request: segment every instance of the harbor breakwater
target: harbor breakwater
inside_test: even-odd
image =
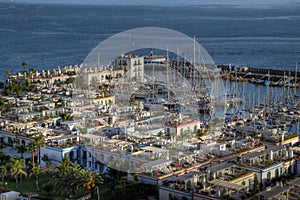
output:
[[[222,78],[224,79],[236,81],[246,82],[250,82],[260,84],[269,84],[272,86],[282,86],[299,87],[300,78],[300,74],[297,70],[297,66],[295,71],[289,70],[270,69],[264,68],[259,68],[244,66],[237,66],[225,65],[221,64],[216,67],[220,69]]]

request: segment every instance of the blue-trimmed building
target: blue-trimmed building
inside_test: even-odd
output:
[[[47,146],[43,148],[41,148],[41,154],[40,159],[41,166],[45,167],[47,163],[47,160],[44,159],[46,154],[47,155],[52,165],[58,165],[65,157],[69,157],[72,162],[76,164],[78,164],[78,160],[80,156],[80,146],[78,145],[74,145],[76,146],[63,147]]]
[[[173,188],[162,186],[160,186],[159,189],[159,200],[175,199],[184,200],[192,200],[193,198],[193,193],[188,191],[175,189]]]
[[[282,145],[280,146],[269,147],[265,150],[259,152],[255,152],[242,156],[241,161],[241,167],[247,170],[255,172],[258,178],[258,181],[264,186],[274,178],[278,177],[284,174],[296,174],[295,165],[295,161],[292,149]]]

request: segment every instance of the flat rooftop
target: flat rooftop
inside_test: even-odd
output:
[[[233,183],[228,182],[220,179],[215,179],[211,181],[208,182],[211,184],[216,185],[214,186],[219,186],[231,189],[237,190],[241,190],[245,188],[246,186],[241,185]]]
[[[263,197],[263,199],[272,199],[276,197],[276,196],[281,194],[289,190],[291,188],[289,187],[284,187],[274,186],[276,187],[272,187],[271,190],[261,192],[257,194],[256,195],[256,196]]]
[[[235,164],[226,162],[220,164],[218,164],[207,169],[210,170],[212,172],[216,172],[220,170],[227,169],[227,168],[235,166]]]
[[[288,185],[300,187],[300,178],[298,178],[293,180],[289,182],[288,181]]]

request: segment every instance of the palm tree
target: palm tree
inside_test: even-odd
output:
[[[42,160],[46,163],[46,167],[48,167],[49,168],[51,164],[51,161],[48,155],[49,154],[44,154]]]
[[[23,71],[24,75],[25,78],[25,76],[26,68],[28,64],[27,63],[23,61],[22,64],[21,64],[24,69]]]
[[[2,177],[2,182],[3,182],[5,178],[7,173],[7,169],[6,166],[1,166],[0,169]]]
[[[7,77],[6,75],[7,78],[11,76],[11,70],[9,69],[7,70],[6,71]]]
[[[62,196],[64,195],[67,196],[72,196],[74,197],[76,193],[77,190],[78,192],[78,188],[75,187],[73,183],[75,183],[76,178],[75,180],[73,177],[69,176],[66,176],[55,179],[54,184],[54,191],[58,194]]]
[[[7,96],[11,96],[9,95],[13,94],[14,90],[14,88],[13,84],[9,84],[5,86],[4,91]]]
[[[65,157],[60,164],[59,164],[57,168],[59,171],[58,175],[61,177],[67,174],[69,169],[74,166],[74,163],[72,163],[69,157]]]
[[[39,165],[37,165],[33,163],[33,165],[31,175],[34,175],[35,176],[35,180],[36,190],[39,191],[40,191],[38,179],[38,176],[44,172],[42,169],[43,168]]]
[[[66,194],[74,196],[90,193],[93,188],[95,188],[96,184],[102,184],[103,180],[101,176],[96,172],[90,171],[84,169],[79,165],[75,165],[67,158],[65,158],[58,167],[59,171],[57,176],[55,178],[55,188],[57,192],[58,193],[63,194],[61,195]]]
[[[87,194],[89,192],[97,185],[95,184],[103,184],[103,180],[102,178],[97,172],[93,171],[85,170],[83,169],[81,172],[81,181],[83,188]]]
[[[157,133],[157,136],[160,137],[164,136],[164,133],[161,131]]]
[[[80,189],[81,183],[80,181],[81,173],[82,168],[78,165],[73,165],[73,162],[72,165],[69,159],[64,159],[62,163],[64,164],[58,166],[59,171],[56,177],[55,178],[55,190],[60,194],[66,194],[74,196]]]
[[[15,87],[15,91],[18,97],[20,97],[22,95],[23,91],[23,86],[19,84],[18,83]]]
[[[36,69],[34,68],[29,68],[29,73],[32,74],[36,72]]]
[[[28,147],[27,145],[26,150],[31,152],[32,156],[32,163],[34,164],[35,163],[34,160],[35,154],[34,156],[36,149],[37,151],[37,146],[34,140],[33,139],[30,143],[29,141]]]
[[[22,169],[22,166],[26,165],[25,164],[25,163],[24,159],[17,160],[19,159],[10,158],[9,162],[6,164],[11,167],[10,170],[11,176],[15,178],[16,182],[16,189],[18,186],[18,177],[21,175],[27,176],[27,173]]]
[[[68,121],[73,119],[72,115],[71,114],[63,113],[60,115],[63,121]]]
[[[40,148],[45,146],[44,138],[41,134],[40,136],[34,138],[34,141],[37,147],[37,163],[39,166],[40,160]]]
[[[9,68],[7,71],[6,69],[7,77],[9,77],[12,73],[10,69]]]

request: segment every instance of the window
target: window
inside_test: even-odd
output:
[[[277,168],[275,171],[275,177],[278,177],[279,175],[279,170]]]
[[[267,174],[267,180],[269,181],[271,178],[271,174],[270,170]]]
[[[74,162],[76,158],[75,156],[75,152],[74,151],[70,151],[69,156],[71,161]]]

